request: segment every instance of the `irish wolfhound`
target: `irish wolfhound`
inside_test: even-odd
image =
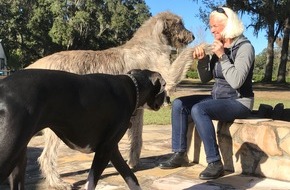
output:
[[[191,42],[194,38],[193,34],[185,28],[182,19],[178,16],[169,12],[162,12],[150,18],[137,30],[132,38],[128,42],[123,45],[101,51],[89,51],[85,50],[65,51],[59,52],[43,58],[28,66],[27,68],[38,68],[58,70],[62,70],[79,74],[97,73],[120,74],[125,73],[132,69],[148,69],[159,72],[167,83],[166,88],[167,92],[178,83],[186,73],[189,65],[193,63],[192,54],[192,49],[190,48],[182,52],[178,58],[172,64],[170,61],[170,56],[172,48],[182,49]],[[57,151],[60,141],[54,133],[50,129],[45,129],[44,133],[45,139],[45,144],[44,149],[39,159],[42,172],[49,186],[59,189],[63,189],[68,188],[68,184],[64,183],[61,179],[56,169],[57,159]],[[131,118],[132,126],[128,131],[130,145],[130,149],[128,163],[131,167],[135,167],[139,161],[142,144],[143,116],[143,109],[138,109],[136,115]]]

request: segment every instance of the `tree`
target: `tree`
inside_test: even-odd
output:
[[[256,55],[255,60],[255,66],[253,72],[254,81],[261,81],[262,78],[264,73],[264,68],[266,60],[267,59],[266,55],[267,53],[265,48],[260,54]]]
[[[146,19],[147,20],[151,15],[148,7],[143,0],[45,0],[36,0],[32,1],[26,0],[0,0],[0,38],[5,45],[8,55],[8,63],[10,67],[17,68],[22,68],[39,58],[58,51],[74,49],[90,49],[99,50],[119,45],[126,42]]]
[[[280,61],[277,78],[277,82],[280,83],[285,83],[286,81],[286,72],[288,57],[289,42],[290,30],[290,16],[285,20],[285,24],[283,32],[283,36],[282,45]],[[289,11],[288,13],[290,14]]]
[[[43,35],[42,31],[46,30],[47,23],[43,22],[43,30],[34,30],[33,27],[38,27],[29,22],[29,15],[33,14],[32,10],[32,6],[29,2],[21,1],[6,1],[0,0],[0,9],[1,7],[0,16],[0,38],[2,38],[7,52],[8,60],[8,65],[16,66],[18,61],[19,66],[23,66],[23,63],[28,62],[32,59],[35,59],[38,51],[38,44],[41,45],[38,41],[45,41],[48,35]],[[49,15],[43,15],[43,18],[47,18]]]
[[[202,4],[204,4],[206,8],[206,9],[199,8],[201,9],[199,9],[199,13],[195,15],[201,18],[201,19],[206,26],[208,26],[209,20],[209,15],[212,10],[217,7],[225,4],[225,0],[214,1],[202,0]]]

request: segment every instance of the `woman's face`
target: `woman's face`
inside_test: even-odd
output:
[[[214,39],[221,41],[225,40],[224,39],[222,35],[221,34],[221,33],[224,29],[226,25],[226,20],[227,18],[222,16],[220,17],[216,16],[212,16],[209,21],[211,33],[213,34]]]

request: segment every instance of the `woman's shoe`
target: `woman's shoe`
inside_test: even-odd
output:
[[[206,180],[215,179],[219,177],[223,174],[224,171],[222,162],[219,160],[220,161],[213,162],[208,164],[208,165],[205,170],[200,173],[199,178],[202,180]]]
[[[177,152],[175,153],[174,153],[172,157],[168,160],[164,162],[159,164],[159,167],[162,169],[171,169],[183,166],[187,166],[189,161],[188,160],[187,153],[185,152]]]

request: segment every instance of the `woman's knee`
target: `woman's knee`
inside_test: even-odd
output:
[[[191,115],[193,120],[195,120],[196,117],[199,117],[199,115],[204,113],[204,111],[201,105],[200,107],[200,104],[195,104],[191,109]]]
[[[183,105],[181,100],[177,98],[178,99],[175,99],[172,103],[172,110],[182,110],[183,106]]]
[[[177,99],[174,100],[172,104],[172,115],[180,114],[184,114],[188,115],[190,111],[187,107],[182,100],[182,99],[177,98]]]

